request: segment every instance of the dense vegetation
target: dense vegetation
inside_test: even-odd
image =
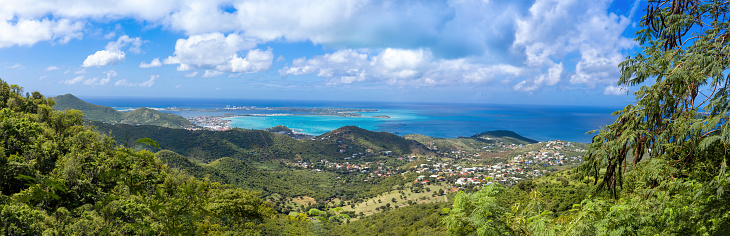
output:
[[[100,133],[108,134],[121,140],[134,140],[145,137],[150,138],[159,143],[161,149],[151,149],[154,151],[166,149],[191,158],[202,163],[209,163],[223,157],[229,157],[240,160],[266,160],[285,159],[292,160],[298,158],[307,161],[318,161],[324,159],[341,159],[349,155],[338,152],[341,148],[334,142],[320,142],[308,140],[297,140],[288,136],[259,130],[248,130],[235,128],[227,131],[215,131],[174,129],[150,125],[114,125],[97,122],[88,122]]]
[[[20,87],[0,82],[0,233],[11,235],[66,234],[227,234],[300,235],[437,235],[447,233],[458,235],[730,235],[730,196],[724,192],[730,185],[730,175],[727,171],[727,148],[730,136],[727,70],[730,66],[730,24],[727,19],[730,3],[721,1],[651,0],[642,21],[637,40],[645,50],[621,63],[623,85],[639,85],[650,79],[657,81],[636,91],[637,102],[616,113],[617,120],[597,133],[580,168],[559,171],[537,179],[523,181],[508,188],[495,182],[463,190],[449,197],[454,202],[392,207],[386,205],[381,213],[359,218],[323,199],[339,198],[339,205],[359,204],[362,198],[372,197],[388,191],[401,191],[414,176],[391,176],[366,184],[356,172],[324,172],[282,167],[293,162],[344,159],[353,153],[390,151],[398,155],[428,152],[424,145],[389,134],[365,131],[356,127],[345,127],[310,140],[297,140],[270,132],[235,129],[225,132],[191,131],[150,126],[111,125],[91,122],[98,131],[118,137],[122,145],[83,126],[81,113],[74,110],[54,111],[54,101],[36,92],[23,95]],[[503,132],[477,135],[469,139],[429,140],[456,147],[478,148],[488,135],[512,135]],[[316,196],[309,206],[296,209],[281,200],[302,195]],[[267,203],[251,190],[267,192]],[[514,136],[515,141],[530,142]]]
[[[578,235],[730,235],[730,196],[724,192],[730,185],[730,175],[727,171],[727,150],[730,128],[728,124],[730,104],[727,71],[730,66],[730,24],[729,19],[730,3],[722,1],[652,0],[648,4],[637,39],[644,50],[620,64],[622,75],[618,85],[640,85],[649,80],[656,80],[654,84],[642,86],[635,94],[638,102],[616,112],[617,120],[598,132],[586,155],[584,164],[568,179],[564,193],[550,196],[538,188],[510,197],[516,188],[507,189],[495,184],[483,187],[475,193],[458,193],[448,217],[444,220],[451,233],[458,234],[497,235],[501,234]],[[576,203],[566,211],[567,206],[552,207],[550,201],[559,196],[566,196],[566,203]],[[573,184],[571,179],[580,183]]]
[[[329,140],[336,141],[370,150],[374,152],[391,151],[393,155],[406,155],[413,154],[422,155],[433,154],[421,143],[412,141],[391,133],[385,132],[373,132],[354,126],[346,126],[334,130],[319,136],[319,139],[325,138]]]
[[[0,80],[0,221],[0,232],[7,235],[74,234],[92,235],[113,234],[212,234],[231,232],[247,234],[257,232],[260,225],[274,213],[267,203],[257,197],[258,193],[235,188],[205,179],[197,179],[167,167],[149,151],[137,151],[121,146],[116,146],[112,139],[98,134],[82,125],[82,114],[76,110],[57,111],[53,110],[54,101],[36,92],[23,96],[21,87]],[[151,145],[155,144],[146,140],[141,140]]]
[[[431,203],[429,204],[422,204],[403,207],[397,209],[393,209],[357,220],[350,223],[339,226],[336,229],[339,235],[446,235],[446,230],[443,224],[441,224],[442,218],[447,214],[441,210],[449,204],[443,203]]]
[[[507,145],[513,144],[518,145],[523,144],[521,145],[528,144],[537,143],[538,141],[524,137],[512,131],[504,130],[496,130],[494,131],[488,131],[473,135],[471,138],[474,138],[486,140],[498,140],[502,142]]]
[[[194,126],[191,122],[184,118],[173,114],[164,113],[147,108],[138,108],[132,111],[126,112],[117,111],[110,107],[92,104],[86,102],[70,94],[67,94],[54,97],[55,104],[52,109],[59,110],[78,110],[83,112],[85,120],[102,122],[112,124],[148,125],[153,125],[174,128],[184,128]]]

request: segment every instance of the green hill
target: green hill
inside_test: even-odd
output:
[[[354,126],[345,126],[329,132],[322,135],[318,136],[317,140],[330,140],[330,141],[372,150],[374,152],[381,152],[390,151],[395,155],[409,155],[413,154],[418,155],[434,155],[427,147],[416,141],[406,139],[397,135],[386,132],[375,132],[367,130]]]
[[[112,124],[150,125],[162,126],[172,128],[183,128],[193,126],[191,122],[180,116],[161,112],[147,108],[139,108],[129,112],[119,112],[110,107],[92,104],[84,101],[71,94],[67,94],[54,97],[56,104],[52,107],[56,110],[68,110],[73,109],[83,111],[85,120],[104,122]]]
[[[404,138],[422,143],[434,147],[434,146],[443,151],[461,150],[471,152],[476,152],[486,146],[502,143],[506,145],[514,144],[517,145],[524,145],[537,143],[537,141],[522,136],[514,132],[505,130],[498,130],[494,131],[483,132],[469,137],[461,137],[452,139],[444,138],[437,138],[419,134],[413,134],[405,135]]]
[[[161,149],[167,149],[188,157],[192,158],[198,162],[209,163],[223,157],[229,157],[240,160],[272,161],[281,159],[292,160],[296,158],[301,158],[305,161],[318,161],[322,159],[343,159],[349,155],[345,153],[340,153],[337,143],[306,140],[297,140],[288,136],[260,130],[233,129],[226,131],[218,131],[173,129],[164,127],[147,125],[106,124],[99,122],[88,122],[89,125],[96,127],[97,132],[110,135],[125,143],[125,139],[134,140],[141,138],[150,138],[158,142]]]
[[[153,153],[115,145],[114,141],[83,126],[82,113],[76,110],[55,110],[50,107],[55,103],[37,92],[24,95],[21,87],[0,80],[0,222],[0,234],[5,235],[244,235],[258,235],[260,226],[276,215],[268,203],[258,197],[259,193],[196,178],[164,165]],[[175,162],[193,167],[178,158]],[[169,155],[168,161],[176,157]]]
[[[494,131],[488,131],[477,134],[472,136],[472,138],[477,138],[487,140],[492,140],[496,139],[506,144],[513,144],[517,145],[522,144],[527,144],[538,143],[538,141],[524,137],[512,131],[504,130],[496,130]]]
[[[119,123],[123,118],[122,112],[117,111],[110,107],[92,104],[84,101],[78,98],[71,94],[66,94],[64,95],[60,95],[53,98],[56,103],[53,107],[56,110],[68,110],[73,109],[81,111],[84,113],[84,118],[88,120],[98,121],[112,123]]]

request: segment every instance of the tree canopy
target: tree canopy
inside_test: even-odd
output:
[[[614,192],[623,185],[623,177],[629,161],[634,165],[645,159],[661,159],[663,164],[678,168],[681,174],[673,177],[694,176],[701,173],[719,176],[724,173],[728,142],[730,138],[730,127],[727,123],[730,105],[728,98],[730,80],[726,72],[730,65],[730,40],[728,16],[729,2],[723,1],[676,0],[650,0],[640,24],[643,28],[637,32],[636,41],[640,43],[642,51],[628,58],[619,65],[622,73],[618,84],[628,86],[643,85],[635,94],[637,103],[628,105],[624,109],[616,112],[617,118],[613,124],[607,126],[596,135],[586,157],[585,171],[596,177],[599,189],[606,187]]]

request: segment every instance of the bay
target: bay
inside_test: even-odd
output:
[[[585,132],[598,129],[613,122],[615,118],[610,113],[621,108],[615,107],[563,106],[480,104],[410,103],[363,102],[268,100],[234,99],[158,98],[110,98],[90,97],[83,100],[96,104],[113,107],[120,110],[139,107],[162,108],[174,107],[183,108],[212,109],[234,106],[324,108],[377,108],[378,112],[362,112],[362,117],[348,117],[317,115],[307,113],[276,110],[178,111],[161,111],[180,115],[184,117],[225,115],[229,113],[237,115],[294,113],[294,115],[274,116],[242,116],[230,118],[229,126],[250,129],[262,129],[279,125],[284,125],[298,132],[313,135],[319,135],[343,126],[352,125],[374,131],[384,131],[400,135],[417,134],[443,138],[455,138],[461,136],[470,136],[481,132],[493,130],[510,130],[526,137],[540,141],[561,140],[589,143],[593,135]],[[387,116],[391,118],[376,118],[376,116]]]

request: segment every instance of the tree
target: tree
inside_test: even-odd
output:
[[[650,0],[640,26],[644,28],[638,31],[636,40],[642,48],[642,52],[628,58],[620,64],[621,74],[618,85],[635,86],[655,81],[652,85],[643,85],[635,94],[637,101],[614,113],[618,117],[613,123],[600,130],[594,138],[585,158],[584,172],[596,178],[597,189],[608,189],[615,196],[624,183],[624,176],[629,160],[634,167],[643,160],[652,159],[664,166],[678,169],[683,174],[674,177],[690,176],[691,171],[710,173],[716,176],[722,174],[726,164],[727,145],[730,140],[730,127],[727,122],[730,114],[730,87],[730,78],[724,74],[730,66],[730,38],[728,17],[729,3],[724,1],[679,0]]]

